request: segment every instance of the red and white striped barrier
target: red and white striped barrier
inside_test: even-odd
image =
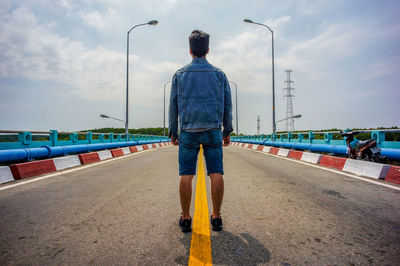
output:
[[[1,166],[0,169],[0,184],[6,183],[9,182],[14,181],[14,178],[10,169],[8,166]]]
[[[16,179],[21,179],[30,177],[49,173],[57,171],[57,170],[54,163],[52,159],[46,159],[48,160],[44,160],[14,164],[9,166],[15,180]]]
[[[303,155],[303,151],[290,150],[288,157],[294,159],[301,160],[301,159]]]
[[[157,143],[146,145],[133,146],[108,150],[102,150],[102,151],[86,153],[77,155],[71,155],[49,159],[15,164],[8,166],[0,166],[0,184],[15,181],[15,179],[19,179],[31,177],[49,173],[66,169],[82,165],[100,161],[133,153],[145,150],[146,149],[154,149],[160,147],[164,147],[169,145],[169,143],[164,142],[162,143]]]
[[[123,154],[126,155],[130,154],[131,152],[129,148],[130,147],[124,147],[123,149],[122,147]]]
[[[386,177],[385,180],[393,183],[398,184],[400,185],[400,166],[391,166],[391,167],[388,172]]]
[[[130,146],[129,148],[132,154],[133,153],[138,152],[137,146]]]
[[[66,156],[55,158],[53,160],[54,163],[57,171],[65,169],[74,167],[82,165],[81,164],[78,155],[68,155],[70,156]]]
[[[144,150],[143,146],[139,145],[137,146],[136,147],[138,152],[139,152]]]
[[[99,156],[97,152],[93,152],[89,153],[79,154],[78,156],[80,160],[81,164],[87,164],[95,162],[100,161],[100,160]]]
[[[279,151],[279,148],[273,147],[271,147],[269,151],[270,155],[271,154],[277,155]]]
[[[123,150],[120,148],[116,148],[118,149],[112,149],[110,150],[113,157],[117,157],[125,155],[124,154]]]
[[[286,149],[279,149],[278,153],[277,155],[285,157],[288,157],[290,150]]]
[[[336,168],[337,169],[342,170],[346,162],[346,158],[338,157],[333,156],[323,155],[319,163],[320,165],[332,168]]]
[[[100,160],[104,160],[109,159],[113,157],[110,150],[101,150],[103,151],[99,151],[97,152],[99,156]]]
[[[312,153],[308,152],[303,152],[303,154],[301,158],[301,160],[307,162],[317,164],[319,164],[320,160],[321,160],[322,156],[321,154]]]
[[[380,179],[384,179],[386,176],[390,168],[390,165],[375,163],[364,161],[359,160],[347,159],[344,165],[343,170],[357,175],[371,177],[371,178]]]

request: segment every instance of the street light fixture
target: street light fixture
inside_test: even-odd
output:
[[[300,114],[298,115],[294,115],[294,116],[283,119],[276,121],[276,123],[287,120],[296,118],[300,118],[303,116]]]
[[[117,118],[111,117],[109,116],[104,114],[100,114],[100,117],[105,118],[107,118],[120,121],[124,123],[127,121],[125,121]]]
[[[172,81],[168,81],[164,83],[164,105],[163,120],[163,136],[165,136],[165,95],[166,85]]]
[[[263,26],[267,28],[268,28],[272,35],[272,105],[273,125],[273,126],[272,130],[274,134],[276,133],[276,129],[275,112],[275,95],[274,68],[274,37],[273,30],[268,26],[264,24],[255,22],[249,19],[244,19],[243,21],[247,23],[249,23]]]
[[[127,33],[127,63],[126,82],[126,112],[125,129],[125,133],[127,136],[129,127],[128,123],[129,119],[128,118],[128,107],[129,97],[128,99],[129,93],[129,89],[128,91],[129,83],[129,35],[132,30],[137,27],[147,25],[157,25],[158,23],[158,21],[156,20],[152,20],[146,23],[136,25],[131,28]]]
[[[239,135],[238,130],[238,103],[237,88],[237,84],[235,82],[231,81],[228,81],[233,84],[234,84],[235,88],[235,92],[236,108],[236,133],[237,137]]]

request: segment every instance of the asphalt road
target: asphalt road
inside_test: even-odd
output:
[[[77,171],[63,174],[39,181],[0,191],[0,265],[22,264],[39,265],[80,265],[84,264],[107,265],[186,265],[189,259],[191,235],[181,233],[177,223],[180,213],[177,168],[177,147],[169,147],[137,154]],[[223,232],[211,232],[212,263],[219,265],[400,265],[400,191],[360,181],[349,177],[233,146],[224,149],[225,183],[225,195],[222,211],[225,227]],[[207,176],[208,205],[211,212],[210,184]],[[197,183],[193,181],[193,193]],[[195,196],[193,194],[192,217]]]

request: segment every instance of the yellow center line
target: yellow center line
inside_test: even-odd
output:
[[[205,179],[204,163],[203,150],[201,146],[198,158],[198,170],[196,190],[195,207],[193,222],[193,230],[192,235],[189,262],[189,266],[194,265],[212,265],[211,244],[210,236],[209,217]]]

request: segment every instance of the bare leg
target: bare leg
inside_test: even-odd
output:
[[[189,219],[191,218],[190,213],[190,208],[192,193],[192,183],[193,175],[182,175],[180,181],[179,192],[180,190],[180,199],[182,211],[182,219]]]
[[[219,218],[220,216],[220,211],[222,203],[224,191],[224,184],[223,175],[219,173],[212,173],[214,174],[210,174],[211,182],[211,192],[212,196],[213,212],[212,217],[215,218]]]

